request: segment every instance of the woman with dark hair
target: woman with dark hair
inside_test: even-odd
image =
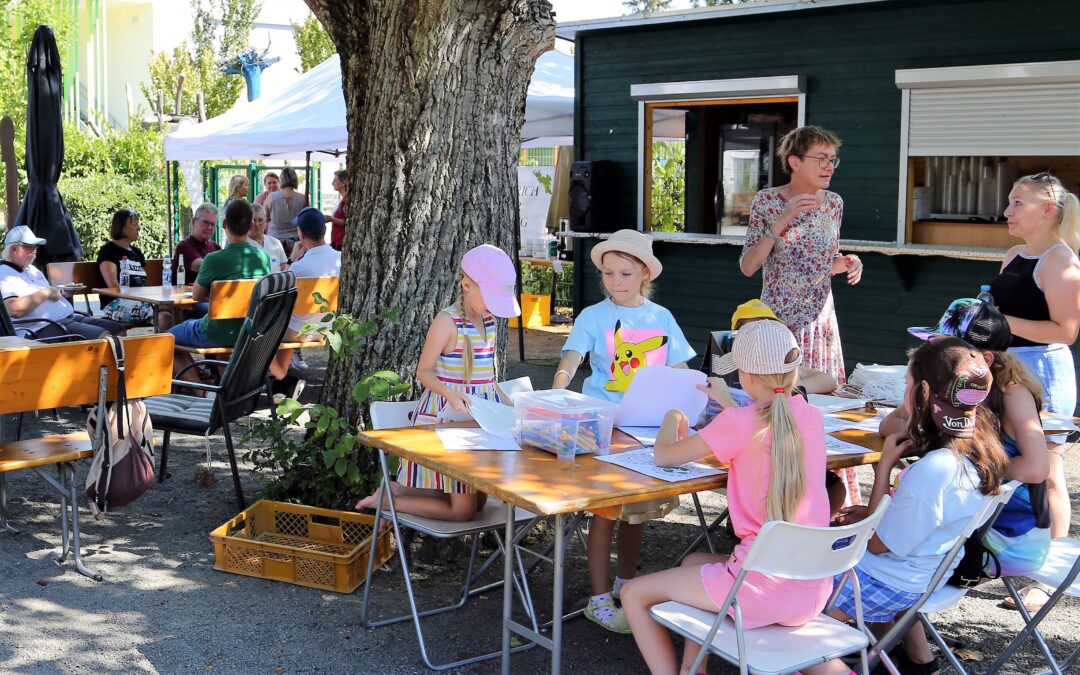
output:
[[[139,214],[132,209],[124,208],[115,212],[110,225],[110,240],[99,249],[97,256],[97,262],[105,286],[112,288],[119,287],[121,267],[126,258],[128,273],[127,286],[141,287],[146,285],[145,258],[143,254],[134,244],[140,234],[141,224]],[[133,300],[117,299],[107,302],[108,298],[101,298],[104,315],[111,320],[126,324],[150,322],[154,315],[153,305]]]
[[[307,195],[297,192],[298,184],[298,176],[295,170],[290,167],[286,167],[282,170],[280,178],[280,188],[277,192],[271,193],[264,203],[269,217],[269,224],[268,233],[281,241],[286,251],[290,251],[297,241],[296,227],[293,223],[293,219],[308,205]]]

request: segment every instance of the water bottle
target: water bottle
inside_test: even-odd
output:
[[[119,284],[122,289],[128,288],[130,284],[130,274],[128,258],[125,255],[120,262],[119,271]]]
[[[164,263],[162,271],[162,287],[172,287],[172,274],[171,265]]]
[[[176,277],[176,284],[181,287],[186,286],[186,274],[183,255],[178,255],[178,261]]]
[[[985,284],[980,286],[980,291],[977,297],[979,300],[990,305],[994,305],[994,301],[992,296],[990,292],[990,286]]]
[[[271,259],[271,273],[278,272],[280,269],[280,263],[279,259],[274,255]]]

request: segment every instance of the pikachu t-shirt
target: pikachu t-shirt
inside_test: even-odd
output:
[[[570,350],[589,355],[592,371],[585,381],[582,392],[588,396],[618,402],[638,371],[650,365],[662,365],[675,366],[695,357],[695,350],[689,345],[671,313],[662,306],[647,300],[641,306],[633,308],[618,306],[609,299],[583,309],[575,320],[573,328],[563,347],[563,352]]]

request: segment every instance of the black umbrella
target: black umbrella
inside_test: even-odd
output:
[[[62,96],[61,85],[62,81],[61,62],[53,31],[49,26],[41,25],[36,29],[27,58],[28,108],[26,143],[26,166],[29,186],[16,218],[16,225],[28,225],[36,235],[47,240],[46,244],[39,248],[37,259],[39,268],[51,261],[69,261],[82,259],[83,250],[69,213],[57,189],[57,182],[61,171],[64,154],[63,124],[61,108]]]

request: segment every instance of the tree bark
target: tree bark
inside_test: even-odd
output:
[[[386,328],[352,359],[331,359],[322,400],[356,423],[361,413],[351,396],[352,385],[365,373],[386,368],[411,379],[429,323],[455,297],[460,260],[466,249],[489,242],[511,252],[512,233],[518,222],[517,165],[527,88],[537,57],[554,45],[554,22],[548,0],[306,0],[336,46],[341,60],[348,129],[348,203],[341,275],[340,310],[365,320],[390,307],[401,308],[402,324]],[[500,328],[500,345],[505,344],[505,325]]]

